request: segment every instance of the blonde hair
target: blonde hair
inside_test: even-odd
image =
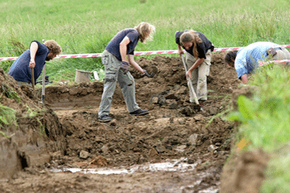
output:
[[[183,43],[192,42],[193,44],[193,54],[195,58],[198,58],[197,44],[202,43],[202,40],[201,40],[196,32],[197,31],[191,30],[188,31],[183,33],[180,37],[180,42]]]
[[[52,40],[48,40],[44,42],[44,46],[45,44],[46,46],[49,50],[51,52],[58,55],[59,54],[63,51],[62,50],[60,46],[56,41]]]
[[[155,32],[155,26],[152,25],[146,22],[141,22],[141,23],[134,27],[134,29],[136,29],[138,31],[140,40],[143,44],[144,41],[144,43],[149,40],[152,40],[153,39],[153,35]],[[147,34],[144,34],[145,33]]]

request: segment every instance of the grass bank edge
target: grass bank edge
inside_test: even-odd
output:
[[[259,68],[257,72],[252,76],[249,85],[252,89],[252,96],[249,98],[243,95],[239,96],[237,100],[238,110],[230,113],[227,119],[230,120],[240,122],[236,135],[236,143],[233,152],[237,152],[238,144],[242,140],[247,141],[247,145],[243,147],[242,151],[247,151],[260,148],[271,156],[266,171],[265,170],[266,178],[261,187],[261,191],[266,193],[271,192],[285,192],[290,189],[289,184],[290,175],[288,171],[290,157],[289,153],[285,153],[285,147],[289,147],[290,141],[290,128],[289,124],[290,120],[290,76],[289,67],[285,67],[285,64],[272,64]]]

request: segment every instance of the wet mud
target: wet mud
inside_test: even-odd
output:
[[[0,135],[0,152],[2,156],[0,166],[0,192],[220,192],[222,170],[230,152],[235,128],[235,124],[222,119],[219,115],[227,111],[232,105],[232,97],[234,90],[238,88],[239,81],[234,70],[226,66],[223,61],[224,53],[213,53],[208,84],[208,100],[201,103],[202,109],[194,103],[189,102],[189,92],[181,58],[175,57],[156,56],[152,59],[141,58],[137,60],[138,64],[149,72],[155,74],[154,78],[142,77],[134,68],[130,70],[135,79],[136,89],[136,99],[140,108],[149,110],[150,114],[139,117],[129,115],[120,88],[117,84],[111,108],[112,121],[108,123],[99,123],[97,113],[102,94],[103,82],[87,82],[71,85],[46,86],[45,106],[40,103],[40,90],[33,91],[25,86],[19,87],[10,76],[1,71],[1,85],[6,84],[20,96],[20,103],[3,93],[0,103],[17,111],[17,125],[7,126],[3,130],[9,137]],[[108,175],[100,174],[84,173],[86,169],[132,168],[140,168],[131,173],[113,174]],[[141,169],[147,164],[169,162],[177,159],[182,159],[176,165],[174,171]],[[177,170],[182,163],[187,163],[188,170]],[[66,168],[74,168],[83,169],[83,172],[72,172]],[[57,168],[59,172],[53,172]]]

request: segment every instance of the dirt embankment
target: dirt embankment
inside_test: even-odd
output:
[[[41,105],[26,86],[18,87],[13,79],[1,72],[1,85],[6,84],[19,94],[21,99],[19,103],[3,94],[1,100],[2,104],[17,110],[18,124],[4,130],[10,138],[1,136],[1,154],[8,158],[1,158],[1,179],[8,179],[0,183],[0,190],[4,192],[26,191],[39,192],[133,192],[176,192],[197,191],[211,187],[219,188],[222,168],[231,148],[231,140],[234,125],[215,116],[227,109],[231,103],[231,98],[233,91],[239,83],[234,70],[226,66],[223,62],[224,53],[213,53],[211,69],[208,79],[208,100],[203,103],[203,112],[198,105],[189,102],[189,95],[181,58],[157,56],[149,60],[141,57],[138,61],[139,65],[146,70],[155,74],[154,78],[141,77],[139,73],[131,68],[131,73],[135,77],[137,102],[142,109],[148,109],[151,114],[141,117],[135,117],[128,114],[119,85],[116,89],[111,109],[111,115],[114,119],[109,123],[100,123],[97,119],[97,111],[101,99],[103,84],[98,82],[83,83],[72,86],[50,86],[46,88],[46,106]],[[52,173],[47,169],[69,167],[90,168],[130,166],[151,162],[153,163],[176,158],[186,158],[188,164],[196,164],[194,172],[165,172],[149,173],[143,172],[127,175],[117,176],[113,175],[103,176],[89,174],[61,173]],[[29,116],[31,110],[39,113],[33,116]],[[197,179],[201,179],[197,185],[192,186]]]

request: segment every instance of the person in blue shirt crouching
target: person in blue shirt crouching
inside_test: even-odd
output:
[[[259,62],[261,61],[265,61],[270,59],[275,60],[281,60],[290,59],[290,54],[288,50],[281,46],[277,44],[270,42],[255,42],[245,47],[238,51],[231,51],[227,53],[225,57],[225,61],[229,66],[234,67],[237,73],[238,77],[242,82],[243,84],[247,84],[248,82],[248,75],[254,72],[256,68],[260,67],[259,66]]]

